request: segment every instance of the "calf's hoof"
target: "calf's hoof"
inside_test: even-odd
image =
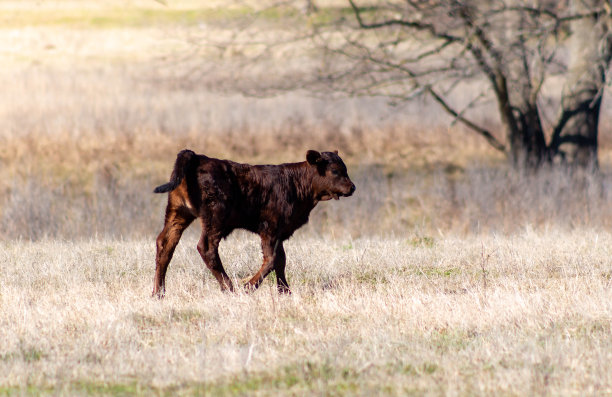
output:
[[[292,293],[289,287],[288,286],[280,285],[278,287],[277,285],[278,293],[281,295],[291,295]]]
[[[245,293],[249,294],[253,292],[257,289],[257,286],[252,284],[251,282],[247,281],[243,286]]]

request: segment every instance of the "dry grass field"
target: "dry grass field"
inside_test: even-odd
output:
[[[612,146],[609,131],[611,110],[606,96],[601,122],[600,175],[572,175],[553,169],[533,174],[509,170],[502,157],[478,139],[446,118],[426,100],[392,108],[381,98],[308,97],[298,91],[271,98],[244,97],[235,92],[213,92],[227,78],[250,80],[262,70],[242,70],[228,57],[216,58],[193,42],[201,37],[231,35],[232,20],[249,12],[249,2],[229,8],[226,1],[183,0],[149,1],[0,0],[0,236],[0,395],[582,395],[612,395]],[[165,196],[152,194],[153,187],[167,181],[177,151],[186,147],[212,156],[253,163],[301,162],[307,149],[339,150],[358,189],[354,197],[319,204],[307,225],[287,242],[287,276],[294,295],[277,296],[272,274],[254,294],[223,294],[195,251],[199,230],[196,224],[185,233],[168,271],[166,299],[151,299],[156,236],[162,225]],[[238,281],[254,273],[262,260],[257,236],[236,232],[221,244],[221,255],[229,275]],[[268,12],[256,29],[278,31],[282,16]],[[495,127],[496,120],[483,111],[480,121]]]
[[[4,394],[25,394],[262,395],[370,395],[374,394],[481,395],[609,395],[612,391],[612,347],[610,314],[612,310],[611,234],[583,230],[538,233],[527,230],[517,235],[436,239],[376,238],[341,239],[301,236],[287,244],[289,279],[294,293],[291,297],[278,296],[270,279],[253,295],[222,293],[195,253],[196,238],[182,241],[169,271],[167,298],[161,301],[150,298],[154,243],[148,240],[72,242],[58,241],[2,243],[2,285],[0,318],[3,334],[0,344],[0,391]],[[222,255],[231,276],[240,279],[252,273],[261,257],[255,239],[238,234],[222,244]]]

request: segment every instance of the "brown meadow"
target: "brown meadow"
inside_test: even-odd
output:
[[[572,175],[553,169],[534,174],[510,170],[500,155],[443,116],[427,100],[392,107],[382,98],[309,97],[298,92],[265,99],[209,91],[213,73],[198,84],[183,79],[192,54],[189,39],[212,29],[224,33],[215,22],[226,3],[183,0],[161,5],[155,1],[51,2],[1,1],[0,51],[4,60],[0,75],[0,323],[0,394],[15,395],[201,395],[413,395],[612,395],[612,243],[610,111],[605,110],[601,123],[600,175]],[[307,149],[338,149],[358,190],[350,199],[316,207],[308,224],[286,243],[288,280],[294,294],[280,297],[270,276],[254,294],[221,292],[196,251],[199,227],[192,226],[179,243],[167,277],[169,292],[163,301],[149,298],[155,263],[155,237],[161,229],[166,198],[152,193],[154,187],[167,181],[177,152],[187,147],[210,156],[257,164],[301,161]],[[258,238],[238,231],[220,244],[220,255],[232,282],[248,276],[262,264]],[[199,53],[203,65],[214,63]],[[496,120],[480,119],[495,127]]]

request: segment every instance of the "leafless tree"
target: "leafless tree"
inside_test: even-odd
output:
[[[495,148],[506,153],[515,165],[535,167],[558,159],[582,167],[597,166],[597,136],[599,113],[612,51],[612,37],[609,1],[600,0],[540,1],[490,0],[437,1],[415,0],[359,3],[362,0],[348,0],[355,21],[336,21],[332,28],[343,33],[342,40],[332,38],[329,28],[320,30],[328,33],[324,44],[327,56],[351,62],[326,62],[333,67],[322,72],[327,82],[336,89],[355,94],[386,95],[397,100],[407,100],[418,94],[427,94],[456,120],[482,136]],[[547,132],[541,118],[541,94],[545,81],[555,76],[565,77],[557,119]],[[504,133],[502,137],[473,121],[467,115],[470,107],[490,95],[494,97]],[[459,108],[454,107],[449,99],[455,90],[464,89],[467,81],[486,81],[486,90]]]
[[[268,43],[267,50],[255,51],[264,60],[278,45],[308,40],[320,50],[317,72],[282,79],[279,89],[308,88],[319,91],[323,89],[351,94],[384,96],[394,101],[407,101],[419,95],[428,95],[459,123],[463,124],[484,138],[494,148],[505,153],[514,165],[535,168],[548,163],[567,163],[582,167],[597,167],[598,119],[612,54],[612,25],[610,0],[346,0],[343,6],[328,7],[322,0],[308,18],[307,28],[289,40],[284,35],[279,42]],[[493,101],[503,127],[501,131],[492,130],[473,117],[474,109],[486,101]],[[543,88],[547,84],[564,86],[557,99],[558,107],[552,121],[543,123]],[[453,101],[461,89],[463,97],[471,95],[467,100]],[[286,7],[291,1],[279,1],[274,4]],[[469,85],[483,88],[466,90]]]

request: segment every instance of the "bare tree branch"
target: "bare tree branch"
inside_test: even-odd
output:
[[[488,130],[477,125],[471,121],[467,119],[462,115],[455,110],[439,95],[430,87],[426,87],[426,91],[433,97],[436,102],[440,104],[445,111],[451,115],[456,119],[486,139],[486,140],[491,146],[499,151],[504,152],[506,151],[506,147]]]
[[[262,42],[250,37],[238,45],[245,45],[245,66],[250,61],[270,64],[274,54],[287,52],[292,43],[299,45],[301,40],[309,40],[322,56],[319,65],[309,65],[311,73],[303,69],[293,74],[282,69],[272,83],[262,88],[253,81],[256,93],[305,88],[320,92],[383,96],[404,101],[417,95],[428,95],[447,113],[453,117],[452,123],[461,123],[484,138],[494,149],[507,153],[514,163],[524,161],[535,166],[555,155],[562,143],[586,144],[597,140],[570,138],[576,134],[564,132],[567,127],[575,128],[573,119],[578,113],[596,110],[564,105],[555,125],[547,125],[552,136],[548,145],[541,119],[542,105],[553,103],[542,89],[551,76],[564,80],[573,66],[571,60],[580,55],[581,45],[594,54],[593,47],[601,46],[602,57],[585,62],[588,78],[606,80],[612,52],[600,32],[612,31],[609,0],[578,0],[523,2],[516,0],[417,0],[364,2],[361,6],[358,0],[347,0],[353,18],[347,19],[344,8],[334,8],[319,19],[325,9],[321,9],[301,22],[310,25],[306,33],[298,28],[292,40],[282,36],[278,41],[262,35]],[[473,113],[475,106],[482,98],[495,99],[503,133],[484,128]],[[568,45],[574,35],[574,27],[582,22],[598,28],[588,41],[578,42],[576,49]],[[597,85],[600,91],[589,89],[584,103],[600,104],[603,85]],[[469,89],[467,94],[461,90],[484,82],[488,88],[476,96]]]
[[[389,19],[376,23],[365,23],[362,18],[361,14],[361,10],[354,2],[354,0],[348,0],[353,10],[360,28],[369,30],[395,26],[406,27],[428,32],[437,38],[446,40],[450,42],[460,42],[464,40],[461,37],[455,36],[445,33],[437,32],[435,26],[432,24],[426,24],[416,21],[408,21],[400,19]]]

